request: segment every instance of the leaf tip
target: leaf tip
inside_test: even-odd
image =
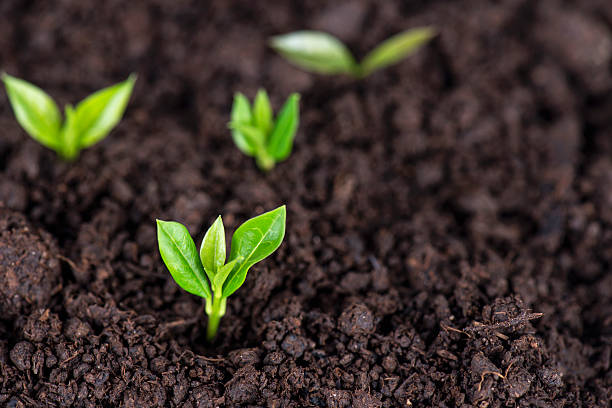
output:
[[[412,33],[418,35],[419,41],[417,47],[419,47],[425,44],[430,41],[440,33],[435,26],[424,26],[422,27],[414,28],[407,31],[406,33]]]
[[[282,35],[275,35],[277,36],[273,36],[268,39],[268,46],[276,50],[278,49],[278,44],[281,39],[282,39]]]
[[[421,38],[421,44],[423,45],[430,41],[437,36],[438,36],[439,32],[434,26],[424,26],[419,29],[415,29],[415,30],[419,30],[422,37]]]
[[[131,73],[125,81],[124,81],[120,84],[121,88],[127,89],[128,95],[132,94],[133,89],[138,78],[138,75],[135,73]]]
[[[431,37],[437,36],[439,33],[439,32],[436,27],[432,25],[433,26],[427,26],[423,27],[423,31]]]
[[[124,82],[124,86],[125,84],[129,89],[129,91],[127,92],[131,93],[132,92],[136,82],[138,78],[138,75],[135,73],[131,73],[128,77]]]
[[[8,87],[11,85],[11,81],[12,81],[16,78],[3,71],[0,74],[0,78],[6,87]]]

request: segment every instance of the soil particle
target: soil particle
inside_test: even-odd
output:
[[[260,350],[256,348],[251,348],[249,349],[241,349],[232,351],[229,355],[229,360],[236,366],[240,367],[248,365],[252,365],[256,364],[260,362]]]
[[[362,390],[357,390],[352,397],[352,406],[356,408],[377,408],[382,407],[382,402],[377,398],[373,396]]]
[[[226,386],[225,397],[227,402],[231,404],[247,404],[256,402],[258,399],[260,380],[260,373],[252,366],[248,366],[241,368],[234,374],[233,378]]]
[[[285,338],[281,344],[281,348],[290,355],[295,358],[300,358],[304,353],[307,347],[308,343],[306,339],[302,337],[292,334],[288,334]]]
[[[521,368],[516,370],[510,371],[505,379],[507,383],[508,392],[511,398],[518,398],[524,395],[528,391],[530,386],[534,379],[534,376],[525,370]]]
[[[87,337],[92,331],[91,327],[86,323],[77,318],[73,318],[68,321],[66,325],[65,332],[66,337],[74,341],[78,341],[79,339]]]
[[[265,356],[264,360],[264,364],[269,365],[278,365],[282,363],[284,359],[285,358],[283,353],[281,352],[276,351],[269,353]]]
[[[48,306],[54,289],[60,284],[60,267],[59,262],[55,257],[58,253],[57,245],[48,233],[33,228],[23,216],[0,207],[0,310],[2,316],[9,317],[28,314],[32,310]]]
[[[562,373],[558,369],[554,369],[549,367],[545,367],[538,370],[538,375],[545,384],[550,387],[560,387],[563,385],[562,378]]]
[[[57,315],[50,313],[49,309],[38,309],[28,316],[27,320],[23,328],[23,334],[26,339],[33,342],[40,342],[49,337],[56,337],[61,333],[62,323]]]
[[[355,304],[350,306],[345,310],[342,313],[339,319],[339,329],[346,334],[350,336],[369,334],[373,332],[375,328],[373,313],[364,304]]]
[[[150,369],[154,372],[158,374],[162,374],[166,369],[169,363],[168,359],[162,356],[160,356],[152,359],[150,363]]]
[[[324,391],[326,406],[332,408],[342,408],[349,407],[352,401],[351,395],[348,391],[336,389],[328,389]]]
[[[16,344],[12,349],[10,355],[11,360],[19,370],[24,371],[28,371],[31,367],[31,363],[32,355],[34,350],[34,346],[29,342],[23,341]]]

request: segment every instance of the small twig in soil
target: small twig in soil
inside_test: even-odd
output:
[[[63,366],[78,356],[79,354],[77,351],[75,354],[69,357],[60,363],[60,366]]]
[[[426,356],[426,352],[415,347],[416,346],[411,346],[411,349],[417,352],[423,356]]]
[[[72,260],[67,257],[66,257],[61,254],[56,254],[56,258],[57,258],[67,263],[72,269],[81,274],[84,272],[82,268],[78,267]]]
[[[38,407],[40,406],[36,400],[34,400],[28,396],[26,395],[21,395],[21,397],[22,399],[32,405],[29,405],[33,407]]]
[[[443,358],[455,361],[458,361],[458,357],[453,354],[447,350],[437,350],[436,353],[439,356]]]
[[[63,288],[63,287],[62,283],[59,283],[58,285],[51,290],[51,296],[54,296],[60,292]]]
[[[506,341],[510,338],[509,337],[500,332],[497,331],[493,333],[495,334],[495,335],[505,341]]]
[[[195,323],[199,320],[199,316],[196,316],[189,319],[181,319],[173,321],[168,323],[164,323],[161,325],[161,329],[164,330],[171,328],[187,325],[191,325]]]
[[[479,383],[477,388],[479,393],[481,390],[482,384],[486,375],[488,374],[497,376],[500,378],[505,379],[506,377],[500,373],[499,372],[491,371],[484,371],[481,375],[481,379]]]
[[[473,337],[468,333],[464,331],[444,324],[445,323],[440,323],[441,328],[446,331],[451,331],[462,334],[466,335],[469,338]]]
[[[177,327],[186,326],[192,325],[199,321],[201,315],[204,309],[204,304],[202,304],[197,313],[192,318],[188,319],[180,319],[170,322],[161,324],[158,328],[156,332],[156,337],[159,337],[166,333],[167,330]]]
[[[19,266],[21,263],[25,258],[28,254],[28,252],[26,252],[15,261],[14,266],[15,267]]]
[[[222,362],[226,360],[223,358],[213,358],[199,355],[195,355],[198,357],[196,358],[200,358],[206,361],[213,362]]]
[[[512,318],[507,321],[494,324],[486,325],[482,323],[478,322],[474,322],[474,327],[469,327],[463,330],[467,331],[472,332],[488,330],[494,330],[498,329],[511,327],[528,321],[542,317],[545,314],[541,313],[523,313],[516,317]]]
[[[482,391],[481,390],[481,387],[484,380],[485,375],[489,374],[498,376],[498,377],[504,379],[502,380],[507,380],[509,371],[512,366],[515,363],[512,360],[506,369],[503,375],[501,373],[493,371],[484,371],[481,375],[481,379],[478,385],[478,392]]]
[[[203,361],[216,362],[221,362],[225,361],[225,358],[220,358],[222,357],[216,358],[208,357],[200,355],[194,353],[189,350],[186,350],[178,356],[178,360],[182,359],[185,355],[190,354],[195,358],[199,358],[205,360]]]
[[[508,376],[508,374],[510,369],[514,363],[516,361],[511,361],[509,365],[508,366],[505,371],[504,376],[506,379]]]

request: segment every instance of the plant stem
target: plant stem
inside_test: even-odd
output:
[[[264,148],[260,149],[257,155],[256,156],[256,162],[259,168],[264,171],[267,172],[274,168],[275,164],[275,160],[268,153]]]
[[[208,316],[207,337],[207,341],[211,342],[215,339],[218,329],[221,317],[225,314],[226,308],[226,298],[221,297],[215,295],[211,305],[210,310],[207,310]]]

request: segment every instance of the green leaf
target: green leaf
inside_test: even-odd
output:
[[[286,209],[284,205],[276,209],[253,218],[242,224],[235,232],[232,238],[230,255],[229,259],[232,261],[241,257],[243,258],[238,267],[232,270],[223,285],[223,297],[227,297],[234,293],[244,283],[248,271],[251,266],[267,257],[279,247],[284,237],[285,232],[286,214]]]
[[[158,243],[161,256],[176,283],[186,291],[204,298],[211,298],[211,292],[209,284],[206,279],[203,267],[200,261],[196,247],[186,227],[179,223],[175,222],[168,222],[157,220],[157,231]]]
[[[238,128],[239,125],[251,125],[253,121],[253,117],[248,99],[243,94],[239,92],[235,94],[232,109],[230,127],[232,130],[232,137],[237,147],[245,154],[252,157],[255,153],[256,146],[252,144],[249,140]]]
[[[65,160],[74,160],[78,155],[80,150],[79,143],[79,135],[77,127],[76,128],[75,112],[74,108],[70,105],[66,105],[65,110],[65,120],[60,133],[60,140],[58,152]]]
[[[80,137],[80,148],[86,148],[98,142],[107,136],[110,131],[118,124],[122,117],[132,92],[136,79],[136,75],[132,74],[127,80],[118,84],[99,90],[82,101],[76,106],[76,119]]]
[[[242,257],[239,257],[229,262],[220,268],[212,281],[212,286],[215,293],[221,292],[222,297],[222,292],[223,284],[226,280],[228,276],[233,270],[234,268],[238,266],[243,259]]]
[[[361,63],[361,74],[364,76],[368,75],[374,71],[393,64],[403,59],[417,51],[420,47],[436,35],[436,31],[430,27],[422,27],[408,30],[393,36],[381,43],[364,58]]]
[[[263,134],[267,136],[271,128],[272,124],[272,112],[269,99],[267,94],[265,90],[260,89],[257,93],[253,106],[254,125],[261,130]]]
[[[265,136],[260,129],[254,126],[247,124],[236,123],[232,122],[229,127],[233,130],[236,130],[240,132],[241,136],[249,145],[253,149],[253,153],[248,155],[256,155],[259,149],[263,144],[265,140]]]
[[[297,31],[292,33],[272,37],[270,41],[270,46],[292,63],[303,69],[323,74],[335,74],[339,73],[354,74],[357,68],[357,65],[352,55],[345,45],[335,37],[323,32],[315,31]]]
[[[38,87],[25,81],[7,74],[2,74],[2,79],[5,85],[8,97],[18,122],[29,135],[43,145],[57,151],[60,147],[59,135],[61,124],[61,116],[57,106],[51,97]]]
[[[277,117],[274,127],[271,134],[267,148],[268,153],[277,161],[285,160],[291,153],[293,142],[299,123],[299,103],[300,95],[296,93],[292,93],[283,106]]]
[[[212,283],[219,269],[225,264],[226,255],[225,232],[221,216],[218,216],[206,233],[202,242],[200,250],[200,259],[208,277]]]

